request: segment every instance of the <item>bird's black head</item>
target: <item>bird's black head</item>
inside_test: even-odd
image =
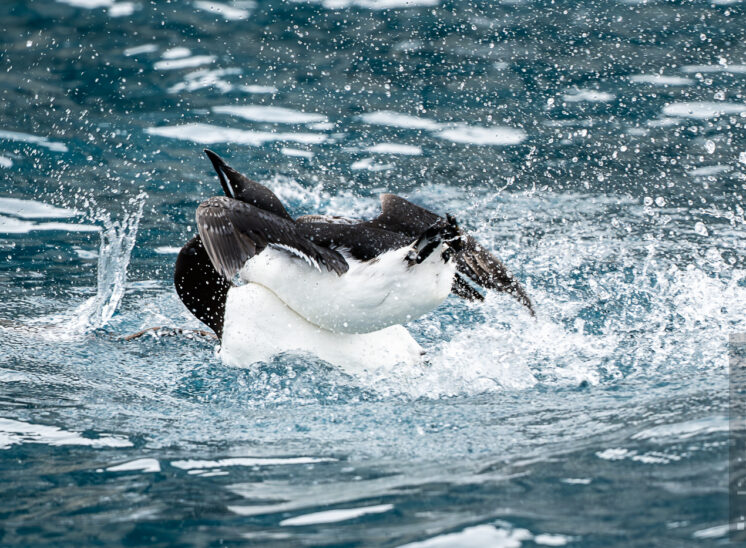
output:
[[[177,293],[184,304],[198,319],[210,327],[216,334],[218,338],[222,338],[224,316],[227,294],[231,284],[217,272],[211,263],[203,244],[199,236],[194,236],[181,250],[176,261],[174,275],[174,283]]]
[[[454,216],[450,214],[446,214],[446,224],[441,231],[441,237],[443,240],[454,253],[458,253],[463,249],[464,241],[464,234]]]

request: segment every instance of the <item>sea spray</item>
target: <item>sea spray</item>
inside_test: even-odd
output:
[[[94,330],[102,328],[111,320],[125,292],[126,276],[131,254],[135,244],[138,228],[147,194],[141,193],[130,200],[131,210],[125,212],[121,220],[114,221],[107,211],[97,212],[95,216],[97,220],[103,223],[97,269],[97,293],[77,308],[73,314],[72,329],[77,332]]]

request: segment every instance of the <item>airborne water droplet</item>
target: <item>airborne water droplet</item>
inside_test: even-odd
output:
[[[709,233],[704,223],[700,222],[697,222],[694,228],[696,233],[701,235],[703,236],[707,236],[710,234]]]

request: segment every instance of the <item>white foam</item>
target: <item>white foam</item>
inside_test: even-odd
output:
[[[231,492],[252,501],[265,500],[263,504],[232,505],[227,507],[230,511],[242,516],[247,516],[301,511],[307,508],[317,508],[343,504],[360,505],[361,493],[367,499],[386,496],[401,488],[405,489],[411,485],[412,476],[396,475],[354,481],[355,489],[350,489],[349,477],[331,477],[324,481],[307,483],[301,490],[292,480],[293,475],[285,475],[290,481],[279,479],[275,480],[267,478],[256,482],[234,484],[228,487]]]
[[[193,91],[210,87],[214,87],[224,93],[231,91],[234,87],[231,83],[222,78],[224,76],[233,75],[241,73],[241,69],[235,68],[225,68],[223,69],[202,69],[194,71],[185,75],[184,81],[171,86],[168,90],[169,93],[176,93],[184,91]]]
[[[422,148],[418,146],[398,143],[378,143],[378,144],[367,147],[367,151],[371,153],[381,154],[410,155],[414,156],[422,154]]]
[[[5,383],[21,382],[25,382],[29,381],[29,376],[20,372],[16,371],[8,370],[4,369],[0,369],[0,382]]]
[[[314,133],[289,133],[243,130],[200,123],[190,123],[182,125],[154,127],[144,130],[149,134],[163,137],[187,140],[201,144],[230,143],[254,146],[261,146],[266,143],[278,141],[288,141],[306,144],[316,144],[323,143],[326,139],[326,135]]]
[[[301,515],[286,519],[280,522],[280,526],[302,526],[319,524],[334,523],[354,519],[365,515],[383,513],[390,511],[395,507],[392,503],[372,506],[344,509],[338,509]]]
[[[199,0],[194,2],[194,6],[198,9],[206,11],[210,13],[220,15],[225,19],[231,21],[247,19],[250,13],[248,10],[234,7],[226,4],[216,2]]]
[[[670,127],[681,124],[681,120],[678,118],[666,117],[662,117],[657,119],[649,120],[646,123],[648,127]]]
[[[78,232],[93,232],[100,229],[93,225],[54,222],[36,223],[33,222],[0,215],[0,233],[11,234],[17,234],[28,233],[32,231],[55,231]]]
[[[362,114],[359,117],[362,121],[369,124],[409,129],[438,130],[442,125],[432,119],[417,117],[393,111],[384,110]]]
[[[191,50],[185,47],[173,47],[175,48],[170,48],[164,51],[161,57],[168,60],[185,58],[191,56]]]
[[[0,156],[0,167],[5,168],[10,168],[13,166],[13,162],[11,158],[4,156]]]
[[[0,418],[0,449],[7,449],[13,445],[19,445],[27,443],[36,443],[57,446],[75,445],[99,448],[104,447],[130,447],[134,445],[126,438],[110,434],[100,434],[98,438],[88,438],[82,437],[81,433],[68,431],[52,426],[34,424],[10,419]]]
[[[547,546],[563,546],[567,544],[571,541],[571,538],[564,535],[556,534],[538,534],[533,539],[534,543]]]
[[[130,56],[134,56],[145,53],[152,53],[158,51],[158,46],[155,44],[145,44],[129,48],[124,50],[124,55],[129,57]]]
[[[422,41],[413,39],[411,40],[406,40],[396,44],[393,48],[397,51],[408,52],[413,52],[421,50],[423,47]]]
[[[610,93],[596,90],[582,89],[574,90],[567,93],[562,96],[563,101],[568,102],[608,102],[615,99],[615,95]]]
[[[633,455],[630,457],[632,461],[639,462],[645,464],[666,464],[672,461],[677,461],[681,459],[681,457],[677,455],[665,455],[661,453],[655,452],[645,453],[647,454],[637,455]]]
[[[405,8],[430,7],[436,6],[440,4],[440,0],[321,0],[321,4],[328,9],[343,9],[353,7],[357,7],[375,10],[379,10]]]
[[[212,63],[215,61],[215,56],[211,55],[200,55],[196,56],[177,59],[168,59],[159,61],[154,64],[154,68],[157,70],[172,70],[186,68],[190,68]]]
[[[93,9],[98,8],[109,7],[114,4],[114,0],[57,0],[57,2],[69,5],[75,7],[87,9]]]
[[[677,440],[683,440],[696,436],[720,432],[727,432],[729,429],[729,424],[727,418],[718,416],[677,423],[656,426],[645,429],[632,435],[632,439],[658,440],[660,439],[673,438]]]
[[[160,472],[161,470],[160,464],[158,460],[153,458],[142,458],[106,468],[106,471],[113,472],[140,471],[147,473],[151,473]]]
[[[599,384],[598,372],[588,367],[586,359],[599,360],[604,352],[611,354],[614,350],[594,343],[593,338],[579,333],[568,332],[561,326],[542,318],[532,319],[526,312],[516,311],[511,317],[511,329],[486,323],[462,329],[448,340],[427,348],[427,365],[373,369],[357,375],[363,385],[375,387],[382,395],[405,393],[414,398],[434,398],[464,394],[474,394],[527,389],[539,383],[532,369],[536,363],[546,361],[565,365],[557,367],[541,381],[576,386],[581,383]],[[485,302],[479,305],[480,312],[487,317],[505,317],[506,306],[517,306],[503,297],[488,294]],[[441,328],[438,320],[424,319],[426,331],[437,333]],[[582,360],[567,361],[567,356],[583,356]],[[426,325],[433,321],[432,328]]]
[[[67,146],[62,143],[51,141],[46,137],[38,136],[30,134],[0,129],[0,139],[7,139],[15,141],[37,144],[56,152],[67,152],[68,150]]]
[[[213,107],[212,111],[216,113],[227,114],[240,117],[249,120],[259,122],[294,124],[305,124],[317,122],[327,122],[326,116],[316,113],[307,113],[283,107],[268,106],[260,105],[225,105]]]
[[[295,465],[320,463],[325,462],[334,462],[338,459],[323,457],[235,457],[216,460],[182,460],[172,461],[171,465],[177,468],[184,470],[219,468],[234,466],[249,466],[253,467],[270,466]]]
[[[119,3],[112,4],[109,8],[109,12],[108,12],[111,17],[121,17],[128,16],[134,13],[136,6],[133,2],[117,2]]]
[[[496,527],[491,525],[478,525],[480,526],[469,527],[459,532],[439,535],[423,541],[410,543],[399,548],[480,548],[488,546],[492,548],[520,548],[522,541],[532,539],[531,533],[524,529],[514,529],[510,530]]]
[[[75,251],[79,258],[86,260],[98,259],[98,252],[84,249],[77,247],[73,247],[74,251]]]
[[[159,246],[154,249],[155,252],[159,254],[177,254],[179,253],[181,249],[180,247],[172,246]]]
[[[375,162],[373,158],[363,158],[352,163],[350,167],[353,171],[360,170],[366,170],[374,172],[385,171],[392,169],[395,166],[392,164],[380,164]]]
[[[725,115],[734,115],[746,113],[746,104],[742,104],[723,102],[689,102],[673,103],[666,105],[663,109],[663,113],[667,116],[682,117],[698,119],[705,119],[716,118]]]
[[[76,212],[70,209],[57,207],[41,202],[30,200],[14,198],[0,197],[0,213],[4,213],[25,219],[58,218],[68,218],[74,216]]]
[[[611,461],[622,460],[629,457],[636,452],[623,448],[611,448],[598,452],[596,452],[596,456],[601,459]]]
[[[243,85],[239,87],[239,90],[252,94],[273,94],[278,92],[278,88],[274,86],[262,85]]]
[[[637,74],[639,75],[634,75],[629,78],[633,83],[649,84],[659,86],[681,86],[690,85],[694,83],[693,79],[678,76],[674,76],[659,74]]]
[[[282,154],[290,157],[300,157],[307,158],[309,159],[314,157],[314,153],[310,151],[291,148],[284,147],[280,150]]]
[[[435,135],[440,138],[458,143],[478,145],[487,145],[506,146],[519,144],[525,140],[527,136],[524,130],[501,126],[483,127],[476,127],[462,124],[437,132]]]
[[[704,166],[692,169],[687,171],[686,173],[691,176],[710,176],[731,171],[732,170],[731,166],[725,165],[712,165],[710,166]]]
[[[701,539],[708,539],[724,537],[729,534],[730,528],[730,524],[724,524],[695,531],[692,535],[694,538]]]
[[[100,227],[93,225],[78,223],[43,222],[45,223],[37,223],[33,228],[34,231],[53,231],[76,232],[97,232],[101,230]]]
[[[314,122],[316,123],[311,123],[307,125],[308,128],[313,130],[320,131],[328,131],[334,129],[335,125],[330,122]]]
[[[681,70],[686,73],[700,73],[704,74],[711,73],[726,73],[741,74],[746,73],[746,65],[742,64],[729,65],[727,64],[720,65],[688,65],[681,67]]]

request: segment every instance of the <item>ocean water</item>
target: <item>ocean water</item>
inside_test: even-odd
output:
[[[746,185],[746,20],[743,1],[355,0],[288,1],[8,0],[0,3],[0,488],[0,544],[7,546],[155,545],[368,546],[715,546],[728,544],[728,335],[746,331],[744,200]],[[396,192],[439,212],[451,212],[523,281],[538,310],[534,320],[504,294],[473,305],[451,297],[438,309],[408,326],[428,353],[423,366],[348,374],[308,356],[285,355],[246,370],[222,366],[211,338],[151,334],[128,342],[122,336],[153,326],[200,328],[175,295],[171,279],[176,252],[195,231],[194,208],[221,188],[201,148],[208,146],[276,192],[294,214],[316,212],[373,217],[380,192]]]

